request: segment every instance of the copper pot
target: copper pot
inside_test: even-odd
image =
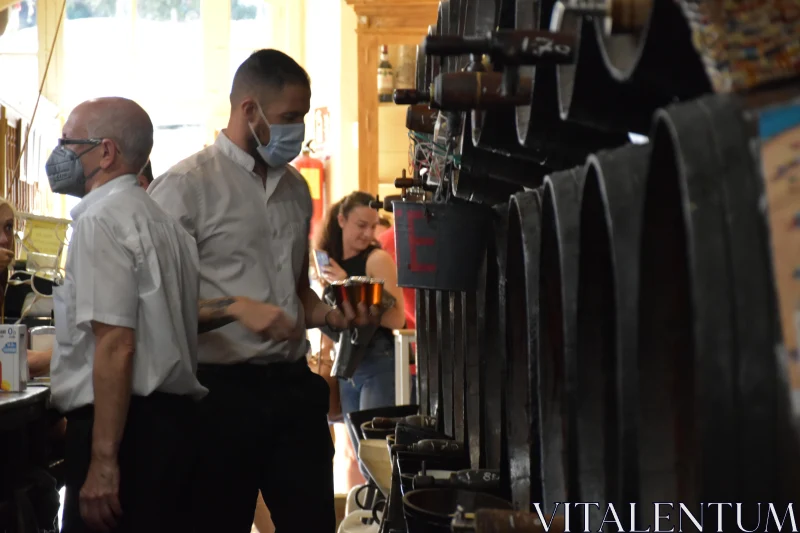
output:
[[[368,278],[364,285],[364,303],[368,306],[380,306],[382,302],[382,298],[384,286],[384,281],[379,279],[372,278]]]
[[[337,307],[341,307],[345,301],[349,301],[354,308],[360,303],[364,303],[368,306],[377,305],[381,305],[382,299],[384,281],[363,276],[351,277],[345,280],[332,283],[334,291],[334,297]]]

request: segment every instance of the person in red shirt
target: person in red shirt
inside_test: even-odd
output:
[[[406,329],[415,329],[415,314],[416,310],[415,303],[415,289],[406,288],[402,288],[404,303],[404,313],[406,320]],[[378,235],[377,240],[382,249],[390,255],[393,261],[397,264],[394,228],[391,228]],[[413,355],[417,345],[415,343],[411,345],[412,349],[412,356],[411,373],[412,377],[411,396],[411,400],[412,404],[417,402],[416,393],[417,389],[416,384],[417,367]]]
[[[403,288],[404,308],[406,320],[406,328],[411,329],[415,329],[415,289]],[[393,228],[383,232],[378,236],[377,240],[383,250],[387,252],[397,264],[395,244],[395,232]]]

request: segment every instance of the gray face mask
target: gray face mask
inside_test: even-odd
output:
[[[46,163],[45,168],[51,189],[54,193],[68,195],[82,198],[86,193],[86,182],[99,172],[100,167],[93,170],[89,175],[85,174],[80,157],[100,145],[102,141],[98,140],[64,140],[59,141],[59,145],[53,150]],[[94,145],[78,154],[62,145],[63,141],[69,141],[69,144],[91,144]]]

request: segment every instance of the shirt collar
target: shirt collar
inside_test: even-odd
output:
[[[250,154],[243,150],[227,137],[223,130],[217,136],[214,146],[230,159],[247,170],[248,172],[253,173],[255,164],[255,159]],[[268,167],[267,179],[279,178],[286,174],[288,165],[276,168]]]
[[[105,198],[116,192],[130,189],[134,187],[139,187],[138,181],[136,175],[132,174],[125,174],[113,179],[89,192],[71,211],[70,213],[74,221],[79,219],[81,215],[93,205]]]

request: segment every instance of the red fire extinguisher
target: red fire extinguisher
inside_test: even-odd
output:
[[[304,145],[301,156],[293,162],[293,166],[301,173],[306,180],[308,184],[313,204],[313,212],[310,230],[312,236],[317,234],[317,230],[323,219],[323,210],[325,194],[325,166],[324,162],[310,156],[314,151],[310,146],[313,140],[310,140]]]

